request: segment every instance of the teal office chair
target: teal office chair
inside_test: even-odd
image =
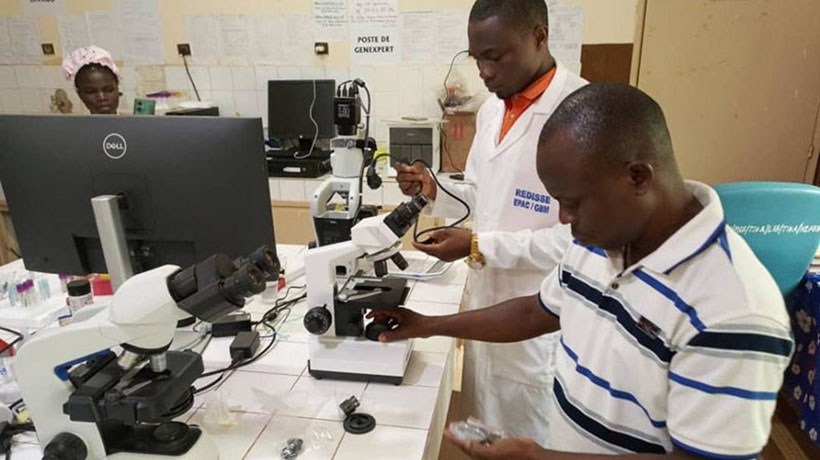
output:
[[[755,254],[772,275],[785,297],[799,284],[820,244],[820,188],[807,184],[771,182],[742,182],[722,184],[714,187],[721,199],[727,223],[743,237]]]

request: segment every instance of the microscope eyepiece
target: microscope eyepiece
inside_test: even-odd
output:
[[[384,220],[385,224],[393,231],[396,236],[401,237],[408,231],[419,215],[429,202],[426,196],[420,194],[415,196],[412,200],[401,204],[392,211]]]

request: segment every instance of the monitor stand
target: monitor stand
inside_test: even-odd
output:
[[[92,207],[107,269],[111,278],[112,287],[114,291],[135,273],[132,265],[126,240],[123,221],[120,206],[121,197],[114,195],[102,195],[91,199]]]

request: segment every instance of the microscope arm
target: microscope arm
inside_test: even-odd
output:
[[[348,261],[357,259],[365,254],[365,250],[357,246],[351,241],[315,248],[308,251],[305,257],[305,273],[307,289],[308,305],[313,306],[324,306],[331,309],[334,304],[336,281],[335,267]]]

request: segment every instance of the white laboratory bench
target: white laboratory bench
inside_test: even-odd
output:
[[[306,367],[308,356],[307,333],[301,325],[306,306],[304,301],[294,307],[287,321],[281,326],[276,343],[270,352],[261,359],[230,374],[219,386],[198,396],[192,409],[181,420],[200,425],[214,440],[222,460],[247,460],[280,459],[280,451],[286,440],[293,437],[305,438],[305,450],[297,460],[356,460],[364,458],[378,458],[382,460],[437,460],[453,386],[455,341],[449,338],[437,337],[415,341],[410,363],[402,385],[316,380],[309,375]],[[423,314],[450,314],[458,311],[466,279],[466,265],[456,262],[445,275],[433,281],[409,281],[411,289],[406,306]],[[373,415],[378,423],[374,430],[362,436],[344,432],[338,403],[354,394],[362,403],[358,411]],[[228,365],[230,361],[228,348],[232,338],[218,338],[211,341],[202,355],[206,369],[217,369]],[[223,426],[205,421],[206,408],[217,398],[217,391],[228,406],[236,424]],[[41,452],[34,436],[17,436],[11,460],[40,460]],[[276,248],[291,269],[302,263],[304,247],[281,245]],[[272,306],[255,298],[244,308],[257,319]],[[408,252],[406,256],[413,266],[426,257],[422,253]],[[189,332],[177,336],[178,341],[190,341],[195,333]],[[303,278],[288,280],[288,285],[303,285]],[[205,385],[212,378],[204,378],[197,385]],[[268,344],[263,338],[260,349]]]

